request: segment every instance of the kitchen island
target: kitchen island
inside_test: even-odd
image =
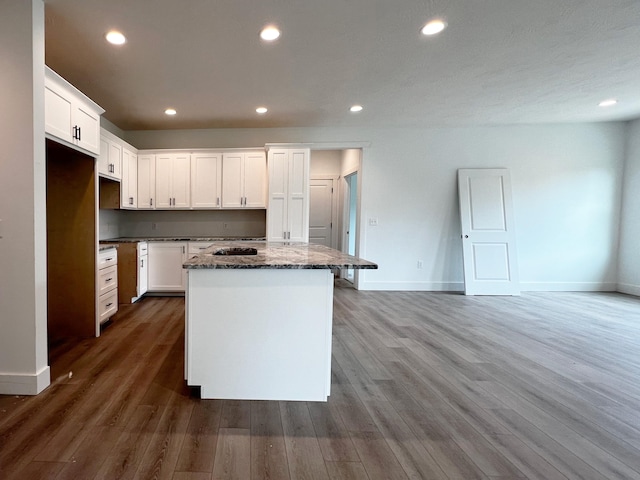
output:
[[[182,265],[187,271],[185,348],[185,375],[188,385],[200,387],[200,398],[270,400],[326,401],[330,393],[333,298],[333,268],[376,269],[377,264],[319,245],[296,243],[236,242],[219,242]]]

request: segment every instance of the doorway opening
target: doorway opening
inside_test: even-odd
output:
[[[358,177],[357,171],[346,176],[345,177],[346,192],[345,199],[345,228],[344,232],[345,238],[345,247],[342,251],[352,256],[356,256],[357,213],[357,207],[358,189],[357,187]],[[354,282],[354,269],[347,269],[343,278],[352,283]]]
[[[361,170],[362,148],[350,148],[346,145],[327,149],[311,149],[309,201],[309,242],[321,244],[355,256],[359,254],[359,203],[361,184]],[[358,271],[353,269],[343,269],[336,273],[340,280],[349,286],[357,288]]]

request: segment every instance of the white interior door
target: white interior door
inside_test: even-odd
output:
[[[332,226],[333,198],[333,179],[310,179],[309,198],[310,205],[309,220],[309,243],[321,244],[332,248]]]
[[[519,295],[520,291],[518,274],[510,179],[508,169],[459,169],[458,179],[463,250],[463,258],[465,289],[465,295]]]

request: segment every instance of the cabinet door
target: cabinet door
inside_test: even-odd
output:
[[[308,242],[309,226],[309,161],[310,153],[308,149],[289,150],[287,193],[287,207],[288,239],[292,241]]]
[[[270,149],[268,159],[269,196],[267,214],[267,240],[272,241],[278,241],[287,240],[301,242],[308,242],[309,203],[309,163],[310,153],[309,149]]]
[[[191,154],[191,208],[221,208],[221,189],[222,155],[218,153],[211,153],[207,154]]]
[[[223,153],[222,186],[222,204],[223,208],[241,208],[243,204],[243,180],[242,176],[243,162],[244,158],[242,153]]]
[[[138,273],[137,292],[137,296],[139,297],[148,291],[148,270],[149,266],[148,261],[148,254],[143,256],[139,257]]]
[[[101,137],[100,140],[100,152],[97,163],[98,163],[98,171],[99,175],[106,176],[111,176],[109,164],[109,151],[110,143],[108,139]]]
[[[190,154],[175,154],[173,157],[171,173],[171,191],[173,199],[173,208],[190,208]]]
[[[137,160],[138,167],[137,171],[138,177],[138,200],[137,205],[139,209],[153,209],[155,206],[155,201],[156,177],[155,179],[156,160],[155,155],[138,155]]]
[[[185,289],[185,281],[186,275],[182,266],[186,258],[186,250],[187,244],[184,242],[151,242],[148,246],[148,287],[149,291],[156,291],[160,292],[164,291],[183,292]]]
[[[264,208],[266,205],[265,201],[266,179],[266,158],[264,152],[249,152],[245,154],[244,165],[244,195],[245,199],[244,206],[250,208]]]
[[[123,148],[122,155],[122,169],[121,192],[121,208],[129,209],[133,209],[137,208],[137,156],[132,152],[125,148]]]
[[[286,150],[270,150],[268,164],[269,192],[269,199],[267,213],[267,237],[269,241],[279,241],[286,240],[287,222],[287,190],[289,169],[288,168],[288,156]]]
[[[45,85],[45,97],[44,101],[45,107],[45,132],[70,143],[73,143],[72,130],[72,102],[70,96],[63,90],[57,87]]]
[[[161,155],[156,155],[156,189],[156,209],[168,209],[172,207],[171,182],[171,172],[172,156],[168,154]]]
[[[99,154],[100,150],[100,116],[92,109],[82,103],[77,103],[72,112],[72,122],[77,128],[77,135],[76,144],[80,147],[94,153]]]

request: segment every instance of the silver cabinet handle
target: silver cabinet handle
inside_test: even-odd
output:
[[[216,205],[219,206],[220,204],[220,197],[217,197],[217,200]]]
[[[133,205],[134,201],[133,203],[133,197],[129,197],[129,204],[132,205]]]
[[[153,200],[154,199],[150,198],[150,206],[153,206]]]
[[[183,245],[182,249],[182,253],[185,254],[185,248]]]
[[[105,282],[109,282],[113,280],[112,276],[111,278],[106,279]]]
[[[106,306],[107,308],[113,305],[112,301],[110,304],[109,302]]]
[[[144,259],[141,259],[141,268],[145,267],[144,266]]]

